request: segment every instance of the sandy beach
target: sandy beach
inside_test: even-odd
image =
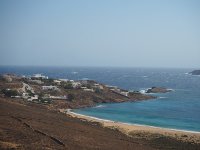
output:
[[[200,142],[200,132],[196,132],[190,131],[180,130],[164,128],[150,126],[144,125],[131,124],[119,122],[115,122],[115,121],[101,119],[93,117],[80,114],[72,112],[70,109],[64,110],[65,109],[61,109],[60,112],[66,113],[68,115],[72,117],[81,119],[83,121],[93,122],[97,122],[101,124],[103,127],[113,129],[118,130],[123,133],[129,136],[136,138],[144,138],[148,140],[151,140],[152,138],[165,137],[173,138],[177,140],[179,140],[183,142],[186,142],[199,144]]]

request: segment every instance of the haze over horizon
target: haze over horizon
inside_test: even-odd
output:
[[[0,26],[0,65],[31,66],[87,66],[132,67],[152,67],[185,68],[200,68],[200,1],[196,0],[185,1],[187,0],[166,1],[153,0],[151,1],[146,0],[138,1],[94,1],[90,0],[82,1],[66,1],[62,0],[58,1],[48,0],[38,1],[40,0],[31,1],[21,0],[17,1],[11,0],[0,0],[0,17],[1,21]]]

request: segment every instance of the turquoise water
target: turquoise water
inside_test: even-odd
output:
[[[156,94],[161,98],[151,100],[136,102],[130,102],[110,104],[102,104],[92,108],[89,108],[74,110],[74,112],[99,118],[128,123],[137,124],[148,125],[152,126],[169,128],[186,130],[195,131],[200,131],[200,113],[199,109],[200,107],[199,98],[199,94],[194,95],[193,92],[180,89],[178,89],[173,92],[165,94]],[[193,96],[192,103],[191,102],[190,96]]]
[[[173,92],[162,94],[155,94],[159,98],[145,101],[135,102],[118,103],[108,104],[100,104],[95,107],[91,108],[80,109],[74,110],[74,112],[99,118],[135,124],[149,125],[159,127],[187,130],[194,131],[200,131],[200,76],[195,76],[184,74],[191,71],[194,69],[165,69],[143,68],[100,68],[60,67],[0,67],[0,73],[15,73],[21,75],[30,75],[36,73],[42,73],[50,77],[57,78],[80,79],[87,78],[95,80],[105,84],[114,85],[129,90],[143,90],[150,87],[155,86],[160,86],[169,88],[174,90]]]

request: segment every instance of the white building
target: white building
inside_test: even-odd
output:
[[[54,80],[54,84],[55,83],[58,85],[60,85],[62,81],[60,80]]]
[[[45,83],[40,80],[29,80],[29,82],[40,84],[42,84]]]
[[[87,89],[87,87],[81,87],[81,89]]]
[[[27,99],[29,96],[29,94],[25,92],[22,93],[22,98]]]
[[[73,89],[74,88],[80,88],[81,87],[81,83],[79,82],[72,82]]]
[[[58,79],[61,81],[66,82],[70,81],[67,79]]]
[[[94,90],[93,89],[89,89],[87,88],[82,90],[85,90],[83,91],[94,92]]]
[[[60,90],[56,87],[58,86],[54,86],[50,85],[51,86],[42,86],[42,90]]]
[[[26,100],[28,101],[38,100],[38,95],[35,95],[31,97]]]
[[[96,84],[95,82],[94,87],[102,90],[103,88],[103,86],[97,83]]]
[[[121,92],[122,95],[127,96],[128,96],[129,92]]]
[[[12,80],[11,76],[7,75],[3,75],[3,78],[8,82],[12,82]]]
[[[120,89],[116,88],[112,89],[109,90],[120,93],[122,91]]]
[[[67,95],[63,95],[65,96],[49,96],[50,99],[57,99],[60,100],[58,99],[62,100],[66,100],[68,98]]]
[[[115,86],[107,85],[105,86],[111,89],[117,89],[119,87]]]
[[[41,74],[35,74],[31,77],[36,78],[48,79],[48,76],[45,76]]]

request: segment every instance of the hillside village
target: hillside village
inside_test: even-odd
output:
[[[102,84],[92,80],[80,80],[74,81],[76,80],[62,79],[53,79],[48,77],[41,74],[35,74],[31,76],[19,76],[12,74],[5,74],[0,76],[0,87],[1,91],[0,96],[3,97],[9,97],[15,99],[23,100],[23,102],[29,103],[33,103],[44,104],[53,109],[68,108],[73,108],[88,107],[96,105],[98,103],[103,103],[120,102],[142,100],[155,98],[154,96],[141,94],[137,91],[132,92],[118,88],[117,86],[113,86]]]

